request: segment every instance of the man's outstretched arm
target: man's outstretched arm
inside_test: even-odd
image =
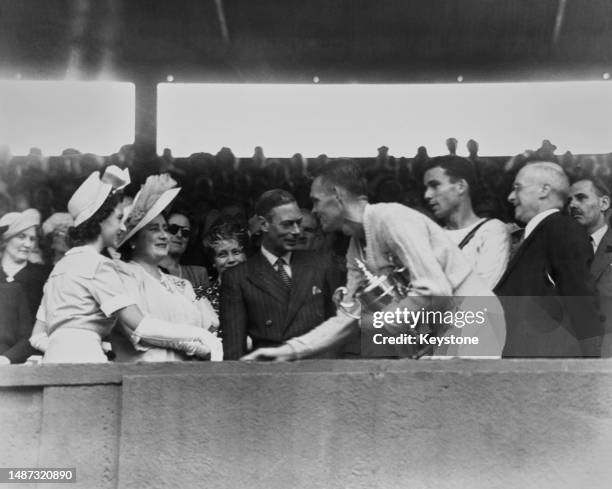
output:
[[[350,336],[354,329],[359,327],[357,320],[347,315],[343,312],[338,312],[337,314],[307,333],[298,337],[292,338],[282,345],[278,347],[257,349],[249,354],[242,357],[241,360],[246,361],[288,361],[305,358],[325,351],[334,347]]]

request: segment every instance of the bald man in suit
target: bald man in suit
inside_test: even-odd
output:
[[[236,360],[247,353],[247,336],[251,337],[254,348],[277,346],[289,339],[307,332],[335,313],[332,295],[336,288],[343,284],[342,274],[333,264],[331,256],[310,251],[296,251],[301,231],[302,213],[292,195],[284,190],[276,189],[263,193],[254,207],[261,226],[262,234],[261,248],[245,262],[224,272],[221,289],[220,311],[223,337],[224,355],[225,360]]]

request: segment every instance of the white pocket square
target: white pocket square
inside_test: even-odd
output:
[[[323,293],[321,292],[323,291],[316,286],[313,286],[312,291],[312,295],[315,295]]]

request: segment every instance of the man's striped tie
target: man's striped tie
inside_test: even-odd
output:
[[[285,263],[284,259],[281,257],[275,262],[275,267],[281,278],[281,279],[288,289],[291,287],[291,279],[287,273],[284,267]]]

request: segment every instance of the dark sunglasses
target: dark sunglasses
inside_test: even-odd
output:
[[[168,225],[168,232],[173,235],[177,235],[180,232],[183,238],[189,238],[191,234],[191,229],[177,225],[178,224],[172,224]]]

